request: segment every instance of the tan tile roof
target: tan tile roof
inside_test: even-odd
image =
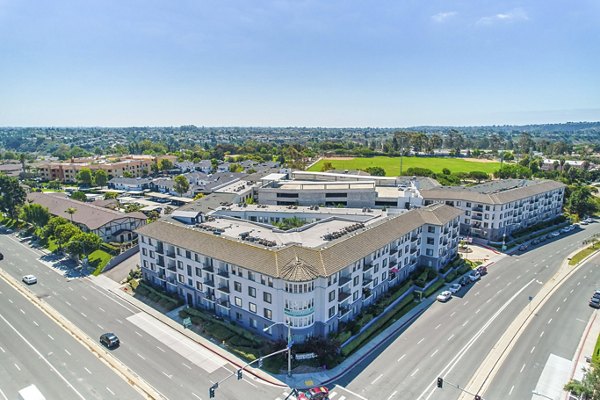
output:
[[[32,192],[27,195],[28,201],[39,204],[47,208],[52,215],[63,217],[70,220],[71,216],[66,211],[69,207],[77,210],[72,216],[73,222],[87,226],[91,230],[96,230],[112,221],[127,218],[146,220],[147,218],[143,213],[137,212],[127,214],[71,199],[60,193],[52,193]]]
[[[462,211],[446,205],[438,204],[426,208],[415,209],[387,219],[376,225],[372,225],[335,240],[320,248],[308,248],[295,244],[273,249],[243,241],[215,235],[205,231],[191,228],[182,224],[163,219],[139,228],[137,233],[198,253],[267,275],[292,281],[302,281],[311,280],[318,276],[326,277],[359,260],[394,240],[426,223],[438,225],[444,224],[461,215]]]
[[[566,186],[559,182],[551,180],[537,180],[533,181],[526,181],[527,185],[512,188],[504,190],[482,192],[477,190],[478,186],[470,187],[443,187],[425,190],[421,190],[421,194],[425,200],[460,200],[491,204],[505,204],[557,189],[563,188]]]

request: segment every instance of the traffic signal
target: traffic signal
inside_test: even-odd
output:
[[[263,364],[263,360],[264,359],[260,358],[258,360],[258,368],[262,368]]]
[[[438,377],[437,380],[437,386],[438,388],[442,388],[443,386],[443,379],[442,377]]]
[[[215,396],[215,389],[214,387],[210,387],[209,390],[209,398],[214,398]]]
[[[474,400],[482,400],[481,397],[482,396],[476,395],[475,394]]]
[[[242,369],[238,369],[237,372],[237,379],[240,380],[242,379]]]

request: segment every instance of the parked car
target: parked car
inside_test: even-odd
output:
[[[550,234],[552,238],[553,237],[557,237],[560,236],[560,232],[559,231],[555,231]]]
[[[471,282],[468,276],[463,276],[459,281],[458,283],[462,286],[466,286],[467,285]]]
[[[461,289],[462,285],[458,283],[454,283],[449,286],[449,291],[453,294],[457,293],[460,289]]]
[[[481,275],[477,270],[474,270],[470,272],[468,276],[472,283],[480,279]]]
[[[321,387],[317,387],[309,389],[308,391],[300,392],[297,398],[299,400],[329,400],[329,391],[326,387],[322,386]]]
[[[447,290],[442,292],[437,296],[437,300],[441,302],[445,302],[452,298],[452,292]]]
[[[580,224],[583,225],[588,225],[589,223],[590,222],[586,220],[588,219],[580,221]]]
[[[537,238],[535,238],[531,243],[532,245],[536,245],[540,243],[541,241],[541,239]]]
[[[600,291],[595,291],[593,295],[592,294],[592,298],[595,298],[600,299]]]
[[[523,251],[527,250],[528,246],[527,244],[521,244],[518,248],[519,251]]]
[[[4,258],[3,254],[1,252],[0,254],[0,260],[3,260]]]
[[[600,309],[600,298],[594,298],[593,296],[590,300],[589,305],[590,306],[594,308]]]
[[[37,279],[36,276],[30,274],[22,277],[22,281],[27,284],[29,285],[37,283]]]
[[[120,345],[120,341],[118,337],[113,333],[105,333],[100,336],[100,343],[110,349],[117,347]]]
[[[481,276],[482,276],[486,275],[488,271],[487,272],[487,267],[485,266],[479,266],[477,269],[477,270]]]

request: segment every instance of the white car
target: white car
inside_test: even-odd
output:
[[[452,292],[448,291],[443,291],[437,296],[437,300],[441,302],[445,302],[449,300],[452,296]]]
[[[559,231],[555,231],[551,233],[551,235],[552,237],[556,237],[560,236],[560,232]]]
[[[27,284],[29,285],[37,283],[37,279],[36,276],[29,274],[31,275],[27,275],[23,276],[22,281]]]
[[[588,225],[589,223],[590,222],[586,219],[579,222],[581,223],[579,224],[584,225]]]
[[[480,279],[481,278],[481,274],[476,270],[474,270],[470,272],[468,276],[471,281],[474,282]]]
[[[449,291],[453,294],[457,293],[460,289],[461,289],[462,285],[458,283],[454,283],[449,286]]]

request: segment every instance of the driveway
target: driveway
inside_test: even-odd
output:
[[[135,270],[140,261],[139,251],[115,266],[108,271],[103,273],[103,275],[119,283],[123,282],[127,277],[130,271],[131,270]]]

